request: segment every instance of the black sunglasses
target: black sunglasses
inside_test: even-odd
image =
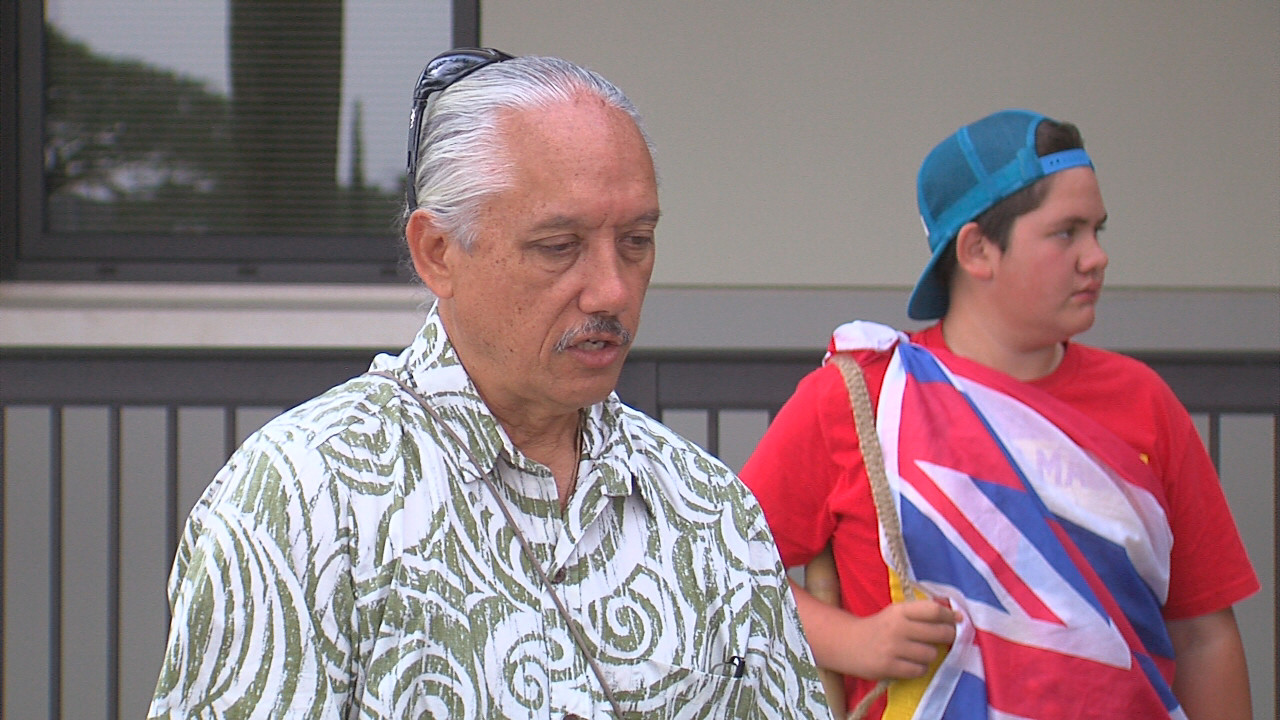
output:
[[[429,97],[446,89],[461,79],[486,66],[512,59],[514,56],[492,48],[460,48],[446,52],[432,59],[425,67],[418,80],[414,91],[408,138],[407,169],[408,178],[406,196],[410,211],[417,206],[415,174],[418,161],[421,127]]]

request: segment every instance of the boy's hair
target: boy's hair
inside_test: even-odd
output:
[[[1047,197],[1054,175],[1048,175],[1004,198],[975,218],[980,231],[1002,251],[1007,250],[1012,225],[1017,218],[1038,208]],[[1062,151],[1084,147],[1082,136],[1078,128],[1072,123],[1046,119],[1038,125],[1036,132],[1036,151],[1038,156],[1045,156]],[[944,285],[949,289],[958,262],[952,242],[951,247],[939,260],[935,271]]]

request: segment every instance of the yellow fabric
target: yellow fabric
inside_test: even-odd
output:
[[[947,646],[939,646],[939,654],[929,668],[928,672],[923,677],[907,680],[898,680],[889,684],[886,694],[886,708],[882,716],[882,720],[910,720],[919,704],[926,688],[933,678],[947,651]],[[887,567],[892,602],[897,603],[907,600],[899,575]]]

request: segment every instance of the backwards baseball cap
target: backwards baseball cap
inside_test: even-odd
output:
[[[949,301],[948,289],[936,271],[939,260],[948,251],[960,228],[1005,198],[1046,176],[1069,168],[1093,165],[1083,148],[1063,151],[1041,157],[1036,154],[1036,129],[1047,117],[1027,110],[1011,110],[997,112],[961,128],[933,149],[924,160],[917,178],[918,205],[927,234],[931,256],[909,299],[908,316],[919,321],[940,318],[946,313]]]

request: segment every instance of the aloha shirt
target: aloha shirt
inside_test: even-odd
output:
[[[754,498],[722,463],[613,396],[586,410],[579,486],[562,514],[550,471],[517,450],[480,398],[459,362],[433,306],[417,339],[398,356],[380,355],[371,366],[409,383],[469,447],[478,468],[412,396],[386,377],[361,375],[280,416],[246,441],[208,487],[188,518],[169,584],[173,623],[151,713],[151,718],[510,718],[613,717],[599,683],[481,476],[490,475],[629,718],[830,717],[771,535]]]

